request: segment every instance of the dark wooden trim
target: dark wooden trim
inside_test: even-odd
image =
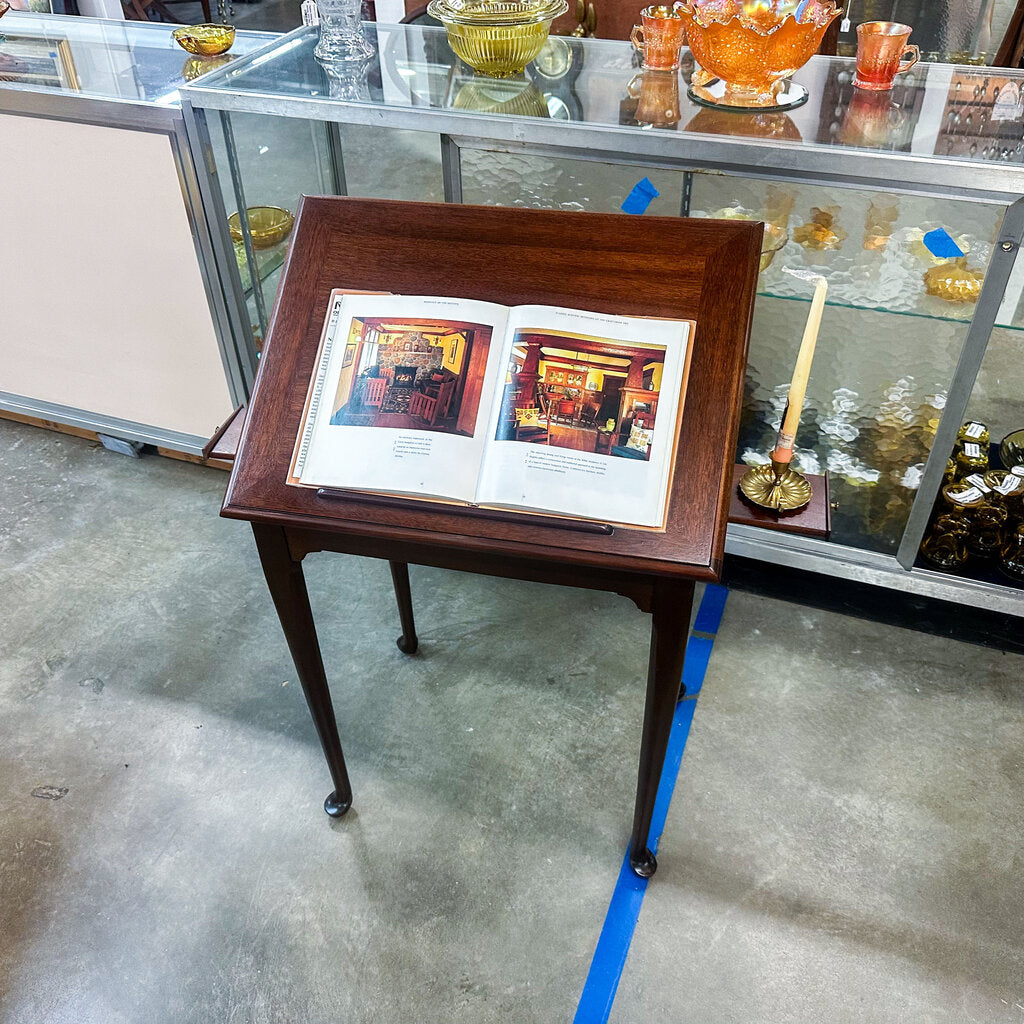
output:
[[[227,419],[214,432],[202,450],[203,459],[216,458],[225,461],[233,461],[236,457],[245,415],[245,404],[238,406]]]

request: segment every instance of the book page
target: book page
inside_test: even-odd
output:
[[[539,306],[520,306],[510,311],[504,355],[503,391],[492,414],[477,501],[481,504],[534,509],[605,522],[663,528],[693,331],[691,322],[617,316]]]
[[[404,493],[472,502],[474,498],[499,372],[508,309],[492,303],[437,297],[345,294],[336,290],[331,296],[323,339],[289,481],[298,485]]]

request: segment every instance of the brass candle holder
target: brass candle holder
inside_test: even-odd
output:
[[[805,477],[785,463],[772,457],[769,463],[748,469],[740,480],[739,487],[744,499],[756,505],[783,514],[801,509],[808,504],[812,495],[812,489]]]

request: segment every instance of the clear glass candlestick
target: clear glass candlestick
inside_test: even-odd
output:
[[[326,64],[364,63],[374,57],[374,49],[363,36],[360,27],[361,0],[317,0],[320,22],[320,38],[314,50],[315,58]]]

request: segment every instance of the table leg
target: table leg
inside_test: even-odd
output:
[[[265,576],[305,697],[325,755],[335,788],[324,802],[325,812],[332,817],[339,817],[349,810],[352,800],[352,793],[334,714],[310,604],[300,561],[296,561],[290,553],[285,531],[282,527],[253,523],[252,527]]]
[[[692,581],[657,581],[652,600],[652,633],[645,710],[641,744],[635,812],[630,847],[630,865],[635,874],[644,878],[652,877],[657,868],[657,861],[648,844],[652,816],[680,687],[691,612],[694,586]]]
[[[415,629],[408,568],[408,563],[391,561],[389,562],[395,594],[398,604],[402,634],[397,641],[397,645],[404,654],[414,654],[418,647],[418,640]]]

